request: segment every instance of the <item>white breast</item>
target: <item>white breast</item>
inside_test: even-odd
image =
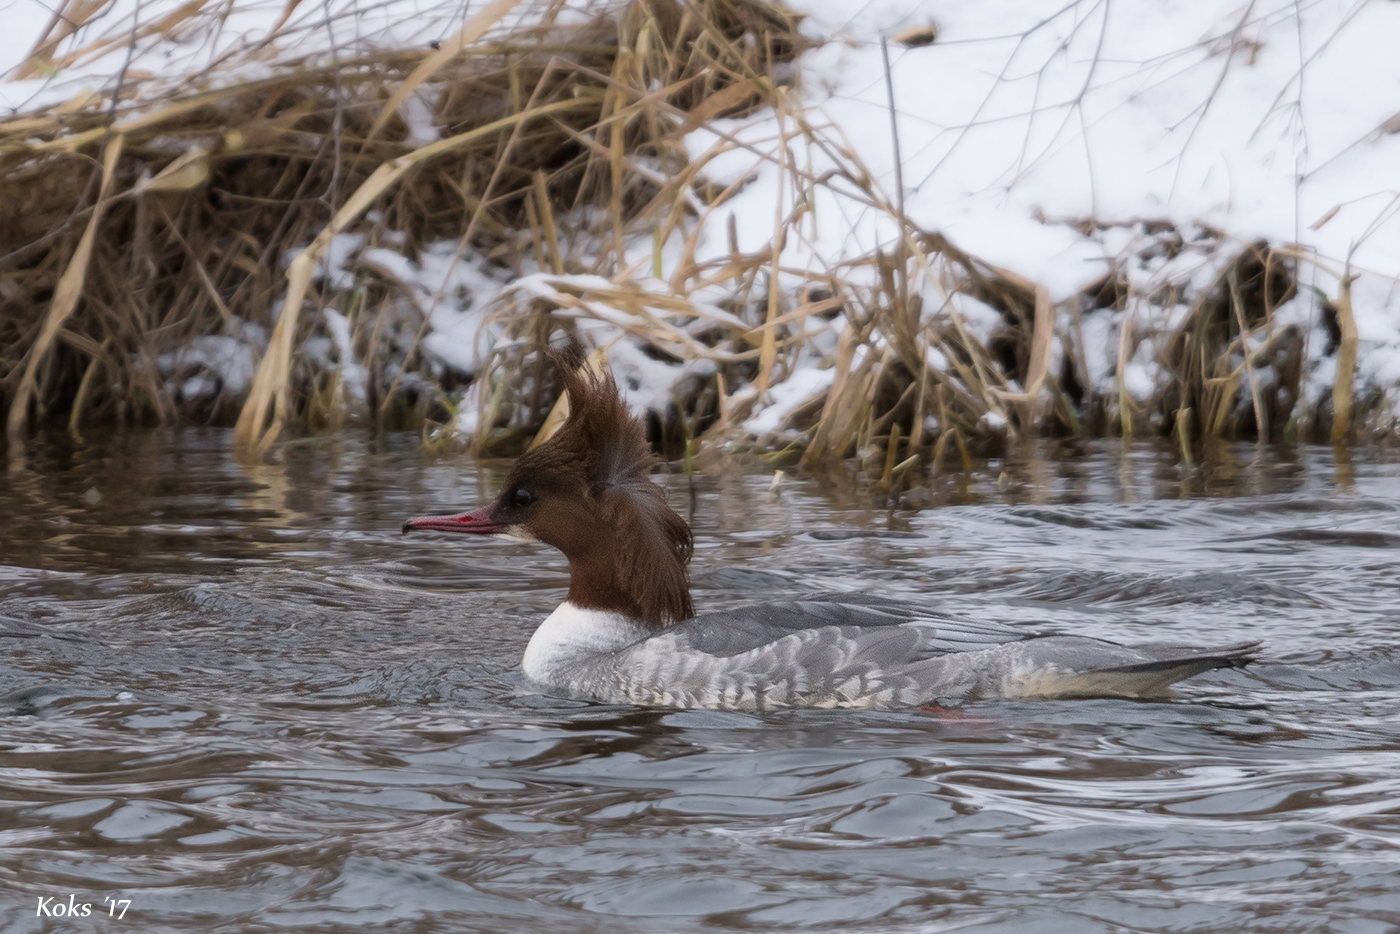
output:
[[[522,668],[527,677],[541,684],[562,686],[573,680],[585,663],[616,652],[650,634],[645,626],[619,613],[582,608],[565,601],[537,629],[526,648],[522,661]]]

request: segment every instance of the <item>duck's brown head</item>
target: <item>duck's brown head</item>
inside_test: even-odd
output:
[[[556,354],[553,358],[569,400],[569,417],[555,436],[517,459],[497,500],[477,510],[456,515],[416,517],[405,522],[402,531],[436,531],[498,536],[548,544],[562,551],[570,563],[569,602],[579,607],[615,611],[659,628],[693,615],[686,568],[692,552],[692,536],[686,521],[668,506],[664,491],[648,477],[660,460],[647,443],[643,424],[627,409],[610,374],[597,375]]]

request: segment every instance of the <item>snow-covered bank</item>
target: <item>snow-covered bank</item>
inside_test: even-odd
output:
[[[1361,397],[1381,396],[1390,421],[1400,409],[1400,54],[1400,5],[1329,0],[1300,4],[1285,0],[1241,4],[1145,0],[1087,0],[1059,5],[1008,0],[974,3],[893,0],[798,0],[807,34],[824,41],[801,58],[800,111],[718,122],[687,137],[694,158],[722,147],[706,170],[718,183],[753,179],[706,222],[701,260],[728,252],[727,230],[737,230],[740,250],[764,250],[772,236],[774,209],[806,211],[781,256],[788,270],[827,270],[898,243],[897,207],[919,228],[940,232],[960,249],[1046,289],[1057,306],[1055,355],[1076,354],[1087,386],[1115,406],[1121,392],[1144,404],[1168,391],[1173,363],[1163,352],[1171,336],[1247,245],[1263,240],[1297,271],[1298,294],[1268,312],[1267,332],[1293,324],[1305,343],[1300,411],[1305,418],[1330,401],[1337,341],[1326,334],[1346,271],[1356,276],[1350,297],[1360,344],[1355,389]],[[887,201],[883,209],[848,186],[809,183],[844,163],[858,163]],[[926,278],[924,303],[952,312],[968,300]],[[922,28],[926,45],[888,44],[888,73],[881,40]],[[1118,282],[1107,308],[1097,298],[1106,279]],[[817,127],[816,137],[792,131],[798,118]],[[848,149],[835,160],[832,139]],[[901,156],[902,198],[894,168]]]
[[[675,445],[696,435],[798,446],[823,457],[881,444],[927,445],[1010,432],[1174,431],[1279,437],[1326,437],[1336,401],[1354,398],[1368,429],[1393,431],[1400,401],[1400,62],[1388,40],[1400,32],[1398,4],[1262,0],[1229,10],[1209,1],[1085,0],[1051,8],[1026,1],[800,0],[809,47],[793,62],[770,50],[792,48],[780,13],[747,12],[723,68],[675,56],[685,21],[667,0],[627,4],[580,3],[539,34],[538,75],[560,60],[559,28],[611,9],[624,57],[606,81],[573,93],[598,119],[559,138],[579,147],[583,181],[548,187],[576,167],[539,163],[545,183],[514,167],[503,128],[494,166],[466,181],[418,187],[415,203],[450,193],[468,236],[416,229],[402,199],[390,187],[323,244],[312,227],[278,248],[278,289],[253,308],[234,268],[217,285],[222,333],[167,339],[149,353],[175,402],[246,392],[251,358],[313,400],[334,374],[334,403],[354,412],[384,412],[396,392],[444,423],[437,437],[517,436],[539,422],[550,401],[533,354],[557,327],[604,348],[629,397]],[[390,96],[398,78],[366,83],[367,53],[420,47],[491,11],[480,37],[518,36],[544,6],[500,0],[460,10],[393,0],[360,15],[355,7],[235,3],[226,22],[143,33],[131,53],[86,30],[60,44],[38,76],[0,84],[0,99],[28,115],[97,110],[123,74],[139,75],[122,126],[137,125],[143,94],[158,109],[182,80],[217,88],[315,66],[329,70],[328,100],[343,100],[339,63],[356,54],[362,108]],[[401,103],[394,153],[434,144],[463,129],[461,73],[421,85]],[[296,110],[228,130],[221,143],[167,135],[142,143],[217,169],[258,133],[281,132],[309,152],[331,136]],[[108,39],[157,20],[158,7],[116,4],[101,25]],[[291,258],[308,247],[320,253],[306,301],[284,287]],[[629,87],[622,125],[647,128],[643,142],[611,136],[613,86]],[[75,129],[29,142],[37,153],[84,146]],[[268,337],[291,293],[296,341]],[[518,108],[530,89],[512,78],[494,115]],[[499,212],[471,207],[502,176],[511,190],[490,192]],[[357,203],[350,188],[321,196],[329,206]]]
[[[1081,290],[1123,253],[1123,238],[1086,237],[1077,225],[1086,220],[1127,229],[1135,219],[1209,226],[1240,242],[1292,243],[1340,265],[1352,249],[1354,266],[1381,276],[1400,276],[1400,58],[1393,42],[1400,33],[1400,8],[1389,2],[1263,0],[1238,6],[1195,0],[1083,0],[1058,6],[1015,0],[973,3],[896,0],[807,0],[804,31],[827,40],[802,57],[802,103],[846,137],[883,190],[895,197],[894,158],[881,39],[921,22],[937,25],[937,41],[913,48],[890,43],[889,58],[902,161],[905,211],[914,224],[944,233],[963,250],[1047,286],[1056,301]],[[851,226],[831,214],[812,240],[792,243],[795,260],[805,247],[826,260],[851,252]],[[754,221],[746,240],[771,222],[771,181],[762,177],[730,206]],[[778,124],[769,119],[720,124],[713,129],[757,141],[774,137]],[[691,138],[697,152],[707,141],[703,131]],[[894,232],[871,215],[876,234]],[[820,153],[812,153],[814,171],[824,169]]]
[[[1353,391],[1369,404],[1372,428],[1390,429],[1400,408],[1400,68],[1391,39],[1400,33],[1400,5],[1275,1],[1227,9],[1211,2],[1080,2],[1053,9],[1027,2],[808,2],[804,31],[820,44],[800,58],[796,86],[785,107],[698,128],[686,140],[710,181],[738,191],[704,219],[693,263],[722,263],[731,252],[762,254],[784,228],[783,281],[790,295],[834,269],[857,281],[870,271],[853,265],[878,250],[897,250],[900,209],[912,226],[941,233],[961,250],[1049,292],[1056,311],[1049,375],[1061,382],[1068,356],[1083,415],[1102,405],[1102,424],[1156,425],[1182,407],[1180,334],[1195,309],[1221,297],[1240,257],[1278,265],[1289,281],[1254,289],[1260,308],[1216,309],[1228,333],[1248,332],[1203,379],[1229,379],[1230,398],[1194,399],[1207,426],[1276,415],[1275,436],[1330,417],[1340,335],[1336,318],[1345,273],[1358,342]],[[927,322],[956,315],[986,347],[1022,324],[934,270],[915,276]],[[822,355],[803,351],[793,358],[787,382],[758,401],[744,427],[760,436],[779,431],[790,411],[829,388],[833,376],[810,373]],[[868,175],[878,199],[840,182],[815,182],[839,171]],[[924,45],[880,44],[920,27],[937,38]],[[843,322],[812,321],[813,330],[839,332]],[[1255,397],[1273,392],[1268,412],[1255,413]],[[673,263],[656,280],[676,284]],[[896,150],[902,161],[902,199],[895,170]]]

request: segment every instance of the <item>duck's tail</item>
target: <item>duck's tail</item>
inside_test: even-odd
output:
[[[1048,637],[1020,643],[1033,659],[1033,664],[1017,673],[1016,684],[1005,696],[1038,697],[1109,696],[1142,698],[1163,696],[1172,684],[1201,673],[1219,668],[1242,668],[1255,659],[1262,645],[1260,640],[1206,647],[1167,643],[1120,646],[1094,640],[1069,637]]]
[[[1242,668],[1256,659],[1263,644],[1259,639],[1222,646],[1198,647],[1166,643],[1132,646],[1133,651],[1152,657],[1143,661],[1104,669],[1098,673],[1111,679],[1117,677],[1134,688],[1130,696],[1147,697],[1163,694],[1174,683],[1207,671],[1224,668]]]

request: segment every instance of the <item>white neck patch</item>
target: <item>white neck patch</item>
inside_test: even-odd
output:
[[[618,612],[581,608],[565,600],[537,629],[526,648],[521,666],[527,678],[543,684],[566,683],[572,669],[585,659],[613,653],[651,634],[646,626]]]

